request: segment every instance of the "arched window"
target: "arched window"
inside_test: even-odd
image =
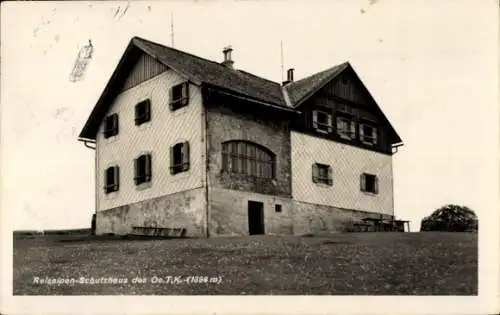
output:
[[[226,172],[244,174],[261,178],[266,178],[270,179],[275,178],[275,155],[267,149],[257,144],[245,141],[238,140],[234,140],[222,143],[222,170]]]

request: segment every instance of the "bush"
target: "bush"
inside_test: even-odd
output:
[[[442,207],[433,212],[431,215],[424,218],[421,223],[421,231],[439,231],[462,232],[477,232],[478,224],[478,219],[474,211],[465,206],[461,206],[450,204]]]

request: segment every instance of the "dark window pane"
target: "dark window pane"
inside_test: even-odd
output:
[[[116,170],[112,167],[111,167],[106,170],[106,186],[113,185],[114,183],[114,170]]]
[[[222,155],[222,170],[228,170],[228,154],[225,152],[223,152]]]
[[[238,163],[238,159],[236,155],[233,154],[231,157],[231,171],[237,173],[238,171],[238,166],[237,168]]]

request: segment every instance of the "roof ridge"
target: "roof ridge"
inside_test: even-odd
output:
[[[134,40],[135,39],[141,40],[160,47],[172,50],[203,60],[217,65],[226,69],[231,69],[223,65],[219,62],[195,55],[191,53],[171,47],[160,43],[155,42],[136,36],[134,36]],[[256,75],[244,70],[240,69],[232,69],[233,70],[237,72],[242,72],[246,74],[251,75],[260,79],[262,79],[272,83],[279,84],[279,83]]]
[[[236,70],[238,71],[245,74],[250,75],[255,77],[269,82],[272,83],[276,84],[281,86],[282,85],[278,82],[262,77],[249,72],[244,70],[238,69]]]
[[[216,64],[222,67],[226,67],[219,63],[219,62],[195,55],[191,53],[181,50],[162,44],[148,40],[144,39],[140,37],[134,36],[134,39],[137,39],[148,42],[154,45],[161,46],[159,47],[166,48],[172,50],[200,59]]]
[[[318,76],[325,73],[333,70],[337,70],[342,66],[346,66],[350,64],[349,61],[345,61],[343,62],[338,64],[323,70],[319,71],[309,75],[296,81],[290,82],[290,85],[309,79],[314,76]]]
[[[154,42],[134,35],[134,39],[141,40],[160,47],[172,50],[203,60],[217,65],[226,69],[231,69],[227,67],[216,61],[212,60],[181,50],[171,47],[160,43]],[[278,82],[262,77],[241,69],[232,69],[232,70],[258,78],[275,84],[280,85]]]

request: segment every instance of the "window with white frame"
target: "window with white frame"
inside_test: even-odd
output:
[[[344,139],[351,140],[355,139],[356,135],[356,125],[355,121],[346,117],[343,117],[339,116],[338,118],[337,116],[337,133],[340,137]]]
[[[330,133],[333,131],[332,124],[332,114],[325,111],[319,110],[314,110],[312,111],[313,117],[312,115],[313,121],[313,128],[317,131],[323,133]]]
[[[371,124],[363,123],[361,123],[359,127],[360,139],[361,142],[368,145],[375,145],[377,142],[377,128]]]

